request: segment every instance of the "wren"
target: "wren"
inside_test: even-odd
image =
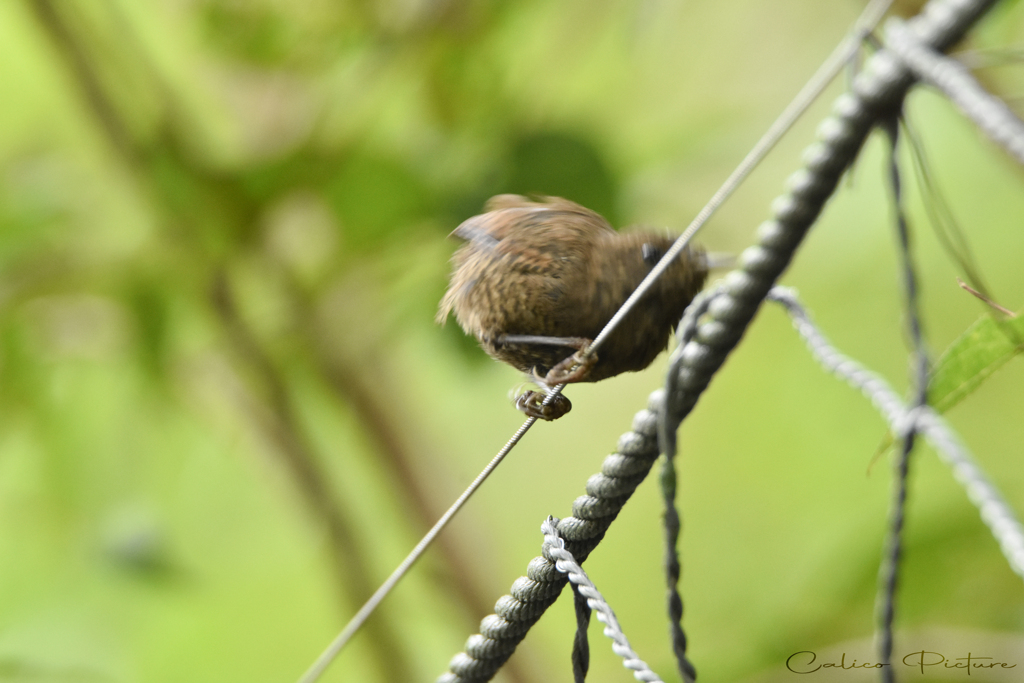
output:
[[[571,201],[551,196],[534,201],[515,195],[498,195],[487,201],[484,213],[465,220],[451,234],[466,241],[452,256],[453,269],[448,289],[440,304],[436,320],[443,325],[452,310],[465,333],[475,336],[487,354],[524,372],[542,387],[581,381],[596,382],[624,372],[644,370],[667,346],[670,333],[707,278],[708,262],[703,250],[685,248],[593,355],[581,361],[581,354],[674,242],[674,235],[636,230],[616,232],[602,216]],[[516,407],[530,416],[553,421],[572,409],[569,400],[560,394],[549,406],[541,405],[546,394],[530,391],[517,398]]]

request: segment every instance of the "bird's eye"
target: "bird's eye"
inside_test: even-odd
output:
[[[661,259],[663,252],[661,249],[649,243],[644,243],[642,246],[642,255],[643,261],[649,265],[653,266]]]

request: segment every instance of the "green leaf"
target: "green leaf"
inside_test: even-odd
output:
[[[948,347],[935,365],[929,387],[929,402],[935,410],[941,413],[951,408],[972,392],[997,370],[1014,356],[1024,351],[1024,315],[1002,320],[986,315],[976,322]]]

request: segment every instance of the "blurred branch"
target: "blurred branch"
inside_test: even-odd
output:
[[[286,384],[239,316],[222,270],[214,273],[212,300],[213,306],[224,326],[229,341],[240,357],[253,367],[269,394],[271,420],[254,420],[277,448],[296,484],[312,511],[327,527],[337,583],[349,604],[359,604],[371,594],[373,587],[349,526],[335,504],[310,450],[297,426]],[[137,167],[142,156],[117,110],[106,94],[97,73],[73,27],[49,0],[28,0],[43,29],[79,84],[86,104],[113,147],[129,166]],[[408,680],[410,668],[394,629],[388,621],[379,619],[368,625],[373,635],[368,641],[378,669],[386,680]],[[172,211],[173,204],[158,192],[154,195]],[[153,182],[150,189],[160,190]],[[146,180],[150,180],[149,174],[141,174]]]
[[[230,345],[247,366],[253,369],[268,394],[270,421],[256,419],[252,420],[275,445],[299,490],[316,517],[322,520],[327,528],[332,561],[337,575],[337,584],[345,595],[346,606],[361,604],[372,592],[374,587],[363,559],[367,556],[360,549],[349,524],[334,501],[334,497],[325,484],[326,478],[321,471],[296,419],[292,402],[284,379],[239,314],[223,268],[214,273],[211,297],[214,309],[221,319]],[[367,641],[382,672],[389,681],[409,680],[409,666],[399,645],[400,641],[389,620],[379,619],[368,624],[370,636]]]
[[[49,0],[26,0],[45,32],[50,35],[54,48],[59,52],[81,89],[81,93],[99,125],[118,152],[131,162],[137,159],[137,151],[125,125],[110,99],[106,95],[97,74],[78,37],[70,28],[53,2]],[[66,9],[70,3],[62,3],[62,7]]]

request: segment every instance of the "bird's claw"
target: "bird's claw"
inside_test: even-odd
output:
[[[525,392],[516,399],[515,405],[518,410],[529,416],[547,421],[555,420],[563,416],[571,410],[572,406],[568,398],[561,394],[557,394],[550,403],[545,406],[543,402],[549,394],[531,390]]]
[[[578,382],[584,379],[598,361],[598,357],[596,353],[591,354],[585,358],[581,357],[585,350],[583,349],[562,361],[550,369],[543,381],[548,386]]]

